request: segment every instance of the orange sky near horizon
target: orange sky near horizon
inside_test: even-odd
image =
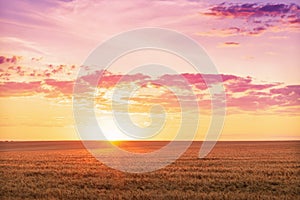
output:
[[[181,76],[185,78],[196,96],[200,112],[196,140],[203,140],[211,121],[211,97],[202,76],[183,60],[169,53],[147,50],[128,54],[113,63],[107,71],[89,72],[88,66],[82,66],[89,53],[102,42],[114,35],[134,28],[149,27],[168,28],[185,34],[199,43],[207,52],[216,66],[222,78],[226,94],[226,118],[219,140],[300,140],[300,61],[298,56],[300,37],[300,7],[296,1],[289,0],[279,4],[269,0],[262,3],[252,0],[247,2],[234,0],[223,3],[219,1],[200,2],[187,0],[165,1],[138,1],[126,0],[121,3],[100,1],[92,4],[87,1],[37,1],[33,3],[29,0],[21,1],[0,1],[0,140],[79,140],[74,120],[72,104],[74,82],[80,69],[86,70],[86,75],[81,78],[87,85],[95,76],[104,75],[95,92],[95,109],[98,122],[108,140],[132,140],[133,138],[121,132],[112,117],[112,96],[115,86],[122,77],[125,81],[121,85],[124,92],[129,91],[134,87],[138,88],[130,98],[129,114],[133,123],[144,128],[150,124],[149,110],[154,103],[163,105],[167,115],[164,127],[152,140],[173,140],[181,124],[180,107],[177,98],[190,99],[186,92],[187,88],[180,80]],[[175,70],[177,74],[162,74],[158,72],[152,77],[145,73],[126,73],[136,66],[155,60],[158,62]],[[162,85],[152,84],[153,80],[171,85],[177,95]],[[116,106],[122,107],[125,101],[121,93]],[[208,76],[213,80],[215,75]],[[91,127],[91,133],[95,128]],[[192,131],[187,128],[186,132]]]

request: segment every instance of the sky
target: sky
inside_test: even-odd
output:
[[[132,52],[116,61],[105,71],[89,71],[89,66],[83,65],[93,50],[103,42],[120,33],[134,29],[148,27],[166,28],[184,34],[202,46],[215,65],[222,79],[226,94],[226,116],[220,140],[300,140],[300,57],[300,5],[298,1],[234,1],[165,0],[142,1],[126,0],[122,1],[52,0],[0,1],[0,140],[75,140],[80,139],[76,129],[72,106],[73,88],[79,70],[85,70],[86,74],[80,78],[85,84],[102,75],[94,95],[95,111],[99,125],[109,140],[133,139],[120,131],[112,116],[112,111],[125,112],[121,109],[124,102],[121,91],[115,108],[112,108],[112,94],[119,80],[123,80],[120,87],[123,92],[134,91],[128,100],[129,104],[128,111],[133,123],[144,128],[157,118],[150,119],[149,111],[154,104],[162,105],[166,114],[165,123],[160,133],[151,138],[155,140],[171,140],[182,123],[179,97],[189,101],[188,90],[192,89],[197,100],[200,121],[195,139],[203,140],[211,122],[212,113],[209,89],[200,73],[196,71],[185,61],[167,52],[150,50]],[[128,73],[135,66],[154,61],[168,66],[178,73],[143,73]],[[217,76],[211,75],[209,80],[214,80]],[[182,83],[182,77],[189,83]],[[94,128],[90,126],[90,131],[95,132]]]

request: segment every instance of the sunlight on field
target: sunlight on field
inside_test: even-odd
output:
[[[204,159],[198,159],[197,155],[201,142],[195,142],[187,152],[174,163],[160,170],[151,173],[137,174],[122,173],[107,167],[97,160],[84,148],[80,142],[1,142],[0,147],[1,154],[0,172],[1,176],[0,185],[0,199],[134,199],[153,199],[153,195],[158,199],[282,199],[298,199],[300,180],[299,181],[300,165],[299,142],[219,142],[209,156]],[[154,150],[159,145],[154,142],[150,143],[121,143],[115,142],[122,148],[133,149],[137,148]],[[112,161],[117,158],[111,157]]]

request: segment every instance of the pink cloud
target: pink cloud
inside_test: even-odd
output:
[[[97,85],[108,89],[114,87],[120,80],[123,84],[125,83],[129,83],[138,82],[139,85],[142,85],[146,80],[150,78],[149,76],[144,75],[140,73],[136,74],[128,75],[115,74],[108,72],[110,71],[102,70],[98,70],[100,71],[96,71],[87,75],[81,76],[80,79],[92,85]],[[101,80],[100,78],[101,75]]]
[[[222,81],[226,92],[228,109],[237,109],[241,112],[257,112],[276,113],[277,109],[281,113],[289,113],[283,109],[293,111],[292,107],[300,107],[300,85],[285,85],[281,83],[276,83],[254,82],[252,77],[243,77],[227,74],[223,74],[219,76],[211,74],[193,74],[189,73],[177,74],[166,74],[160,77],[154,79],[147,75],[141,73],[124,75],[120,74],[115,74],[108,71],[97,71],[80,77],[86,88],[92,85],[96,85],[107,90],[113,89],[118,83],[124,85],[124,89],[130,89],[134,84],[137,88],[142,87],[146,88],[150,83],[152,88],[158,89],[162,86],[171,87],[178,92],[177,96],[184,101],[188,103],[192,98],[185,92],[194,88],[196,96],[199,101],[198,104],[203,109],[210,109],[210,96],[207,90],[219,81]],[[40,81],[15,81],[2,79],[0,86],[0,97],[19,96],[27,96],[41,94],[49,98],[71,98],[73,93],[74,78],[64,79],[54,78],[58,74],[64,74],[75,69],[75,65],[46,65],[47,67],[41,71],[30,70],[17,64],[10,66],[6,69],[0,71],[0,77],[11,77],[10,72],[14,73],[14,76],[21,77],[25,76],[38,78]],[[153,103],[162,103],[174,110],[178,103],[176,97],[170,93],[163,91],[163,93],[142,95],[133,99],[138,104],[142,105],[150,100]],[[103,77],[98,81],[100,74]],[[217,79],[221,76],[221,80]],[[103,97],[101,97],[104,103]]]
[[[74,76],[78,68],[74,65],[59,65],[45,64],[40,62],[41,59],[32,58],[29,60],[23,59],[19,56],[14,56],[10,57],[0,56],[0,80],[7,81],[9,80],[13,82],[20,82],[19,77],[25,78],[29,81],[39,80],[40,81],[46,78],[53,78],[57,79],[58,77],[66,79],[73,79]]]
[[[40,86],[41,82],[40,81],[37,81],[33,82],[4,82],[0,83],[0,95],[1,97],[20,96],[29,96],[34,95],[40,92]]]
[[[45,85],[51,86],[53,89],[49,91],[55,91],[56,93],[58,92],[65,96],[71,97],[70,96],[72,95],[73,91],[73,89],[74,81],[59,81],[52,79],[44,79]]]

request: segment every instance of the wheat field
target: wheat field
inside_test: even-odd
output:
[[[299,199],[300,193],[300,141],[274,142],[218,142],[212,152],[204,159],[197,159],[198,152],[202,142],[194,142],[180,159],[166,167],[153,172],[138,174],[125,173],[109,168],[97,160],[85,149],[81,143],[72,141],[73,142],[0,142],[0,173],[1,177],[0,186],[0,199]],[[122,142],[120,147],[129,151],[151,151],[160,147],[165,142]]]

